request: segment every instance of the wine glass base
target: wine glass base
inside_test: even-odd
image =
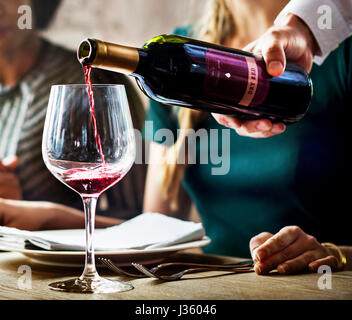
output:
[[[93,278],[79,278],[71,279],[64,281],[56,282],[49,284],[49,288],[53,290],[66,292],[79,293],[113,293],[122,292],[134,289],[134,288],[131,284],[114,280],[105,279],[98,276]]]

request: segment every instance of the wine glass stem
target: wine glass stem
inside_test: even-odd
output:
[[[94,236],[95,216],[97,202],[98,198],[94,197],[82,197],[84,206],[85,218],[86,240],[86,248],[85,263],[85,267],[81,278],[93,278],[98,276],[96,269],[95,262],[94,248],[93,241]]]

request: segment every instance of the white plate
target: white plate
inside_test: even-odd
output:
[[[182,250],[200,247],[204,246],[210,243],[210,239],[206,235],[203,239],[175,245],[163,248],[159,248],[147,250],[130,250],[108,251],[95,251],[96,258],[101,257],[109,258],[117,264],[121,266],[128,265],[132,262],[147,264],[150,263],[156,263],[162,260],[172,253]],[[11,249],[11,251],[19,252],[28,257],[36,263],[55,266],[74,267],[80,267],[84,266],[85,252],[83,251],[52,251],[25,249]],[[39,233],[55,233],[57,234],[62,233],[67,234],[67,232],[77,232],[77,230],[57,230],[53,231],[43,231]],[[6,248],[0,248],[0,250],[6,250]]]

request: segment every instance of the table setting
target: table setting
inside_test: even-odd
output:
[[[116,299],[120,300],[139,299],[225,299],[284,299],[352,299],[351,287],[352,273],[348,271],[332,273],[332,288],[328,290],[320,289],[318,284],[322,274],[303,273],[295,275],[283,275],[273,272],[266,276],[257,276],[253,270],[253,261],[247,258],[242,258],[207,254],[202,252],[211,241],[207,236],[202,224],[183,220],[156,213],[143,213],[119,225],[95,229],[95,259],[99,273],[103,278],[130,284],[134,289],[129,291],[114,293],[97,293],[93,294],[55,291],[49,289],[48,284],[54,281],[63,280],[77,273],[84,266],[85,250],[85,229],[34,231],[28,231],[5,227],[0,227],[0,258],[0,299],[67,299],[71,300],[82,299]],[[18,282],[22,275],[19,271],[21,266],[28,266],[32,272],[32,286],[30,290],[25,290],[18,287]]]
[[[144,213],[119,225],[95,230],[95,252],[98,257],[109,259],[120,266],[129,265],[133,262],[138,263],[157,263],[172,253],[182,250],[201,247],[209,244],[211,240],[205,235],[205,231],[201,223],[196,223],[169,217],[159,213]],[[5,227],[0,227],[0,250],[18,252],[38,263],[55,266],[78,267],[84,266],[85,244],[85,229],[34,231],[27,231]]]

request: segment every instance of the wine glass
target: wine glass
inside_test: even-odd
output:
[[[109,293],[130,290],[134,287],[127,283],[105,279],[99,276],[96,270],[94,253],[93,238],[96,204],[100,194],[115,184],[123,178],[132,166],[135,159],[136,150],[135,137],[124,85],[95,85],[89,86],[83,85],[55,85],[51,87],[50,97],[45,122],[42,145],[42,152],[44,161],[47,167],[56,178],[81,195],[83,202],[85,217],[86,241],[85,267],[82,275],[78,278],[49,284],[50,289],[70,292],[99,293]]]

